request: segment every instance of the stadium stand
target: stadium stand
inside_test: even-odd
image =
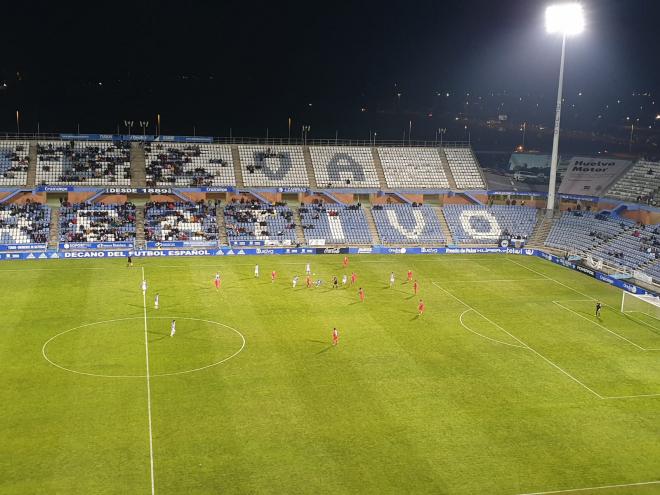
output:
[[[43,184],[109,185],[130,185],[130,143],[118,142],[85,142],[77,141],[73,142],[54,141],[50,142],[39,142],[37,146],[37,182]]]
[[[660,280],[660,261],[657,261],[652,264],[644,268],[643,271],[657,281]]]
[[[239,146],[239,153],[244,184],[248,187],[255,186],[275,187],[282,186],[304,187],[309,186],[309,182],[302,147],[298,146],[249,146]]]
[[[196,203],[150,202],[145,205],[145,237],[147,241],[218,241],[218,227],[215,208],[207,205],[202,202]]]
[[[295,224],[293,212],[290,208],[284,205],[273,205],[256,202],[242,203],[234,202],[226,206],[224,210],[226,230],[229,242],[254,241],[258,240],[284,244],[296,244]]]
[[[563,212],[561,217],[555,222],[545,243],[549,247],[590,255],[597,260],[602,260],[609,265],[623,269],[636,269],[642,265],[655,259],[660,253],[660,226],[656,225],[646,226],[616,215],[579,211]]]
[[[417,148],[381,147],[378,151],[388,188],[417,188],[448,189],[450,186],[444,171],[438,150],[434,148]]]
[[[358,187],[373,188],[379,188],[380,184],[374,163],[371,148],[367,147],[321,146],[310,146],[309,148],[318,187],[360,188]]]
[[[372,240],[364,210],[359,205],[340,206],[334,205],[320,205],[316,204],[301,206],[299,210],[305,238],[310,245],[319,244],[371,244]]]
[[[136,207],[131,202],[118,205],[113,205],[82,203],[70,204],[64,203],[60,209],[60,242],[134,242],[136,235]]]
[[[484,189],[485,185],[482,178],[476,158],[470,148],[443,148],[447,158],[448,164],[457,186],[460,189]]]
[[[495,205],[491,206],[477,205],[461,205],[449,204],[442,208],[454,241],[460,243],[483,243],[492,244],[503,238],[519,238],[526,239],[532,234],[537,220],[537,209],[521,206],[515,206]]]
[[[231,147],[226,145],[166,143],[153,143],[144,146],[145,156],[147,185],[152,186],[194,187],[236,185]]]
[[[396,205],[373,205],[372,211],[378,234],[383,244],[436,244],[445,242],[440,221],[432,207],[425,205],[418,205],[398,204]]]
[[[562,250],[587,252],[601,243],[608,241],[621,233],[623,229],[620,222],[612,221],[611,217],[587,211],[569,211],[562,213],[561,217],[555,221],[545,242],[546,246]]]
[[[4,186],[23,185],[27,184],[27,174],[29,163],[29,142],[25,141],[0,141],[0,185]]]
[[[5,245],[16,244],[45,243],[48,241],[50,226],[50,208],[38,203],[28,203],[22,204],[0,205],[0,244]]]
[[[640,160],[630,167],[625,173],[610,189],[606,195],[607,196],[627,201],[653,203],[657,192],[660,187],[660,163],[644,161]]]

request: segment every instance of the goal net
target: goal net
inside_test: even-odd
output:
[[[660,298],[650,295],[638,295],[626,291],[622,291],[621,312],[624,313],[641,313],[660,320]]]

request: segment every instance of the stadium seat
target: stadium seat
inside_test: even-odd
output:
[[[27,203],[25,204],[10,204],[0,205],[0,244],[4,245],[38,243],[47,243],[49,236],[51,211],[47,206],[36,203]]]
[[[60,242],[135,242],[136,234],[136,208],[131,202],[120,205],[93,204],[89,203],[78,203],[76,204],[64,204],[60,209]]]
[[[443,148],[446,155],[449,167],[456,183],[457,188],[462,189],[484,189],[485,185],[482,178],[477,161],[471,149],[467,148]]]
[[[25,141],[3,141],[0,141],[0,186],[6,186],[25,185],[27,182],[27,174],[29,163],[29,142]]]
[[[438,150],[433,148],[378,147],[378,152],[388,187],[393,188],[416,188],[449,189],[450,186],[444,171]]]
[[[245,186],[280,187],[309,187],[309,182],[302,146],[238,146],[241,162],[241,169]]]
[[[145,210],[145,237],[147,241],[218,241],[218,228],[215,208],[208,206],[204,203],[176,203],[168,202],[154,203],[146,203]]]
[[[532,234],[537,220],[537,210],[530,207],[497,205],[490,206],[480,205],[459,205],[451,204],[443,206],[443,211],[454,240],[458,243],[478,243],[493,244],[504,238],[521,238],[525,239]]]
[[[379,188],[380,184],[373,160],[371,148],[367,147],[321,146],[310,146],[309,148],[318,187],[347,188]]]
[[[254,241],[263,241],[267,243],[296,244],[296,237],[294,216],[292,210],[287,206],[253,202],[249,203],[241,203],[235,202],[226,206],[224,210],[226,230],[229,242]]]
[[[153,143],[145,146],[146,179],[149,186],[190,187],[213,186],[227,186],[236,184],[232,154],[230,146],[226,145],[201,144],[159,143]]]
[[[628,201],[637,202],[641,201],[650,202],[655,199],[655,195],[660,186],[660,162],[651,162],[640,160],[631,166],[626,172],[607,192],[606,196]]]
[[[545,244],[550,247],[580,254],[588,255],[597,260],[601,260],[610,266],[625,270],[634,270],[647,263],[656,259],[656,253],[660,252],[660,225],[641,225],[629,219],[614,215],[581,211],[563,212],[561,217],[553,224]]]
[[[299,209],[302,221],[302,225],[306,240],[310,244],[372,244],[372,239],[364,211],[357,205],[346,206],[330,205],[308,205]]]
[[[130,185],[130,143],[120,142],[75,142],[52,141],[38,143],[37,154],[37,169],[36,180],[40,184],[110,185]]]
[[[371,209],[380,239],[383,244],[439,244],[445,242],[440,221],[432,207],[424,205],[414,206],[407,204],[399,204],[395,205],[376,205]]]

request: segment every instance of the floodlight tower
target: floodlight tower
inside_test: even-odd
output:
[[[546,28],[548,33],[558,33],[562,35],[562,43],[556,111],[554,127],[553,142],[550,177],[547,206],[547,215],[552,216],[555,204],[556,180],[559,152],[559,140],[562,100],[564,67],[566,46],[566,40],[568,36],[579,34],[583,31],[585,22],[582,5],[578,3],[564,3],[546,7]]]

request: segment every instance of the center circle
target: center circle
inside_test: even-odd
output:
[[[149,350],[149,377],[180,375],[197,372],[219,365],[233,358],[245,348],[246,340],[242,333],[225,324],[210,320],[187,317],[152,316],[148,317],[136,316],[88,323],[71,328],[53,336],[43,344],[42,355],[50,364],[63,370],[82,375],[110,378],[146,378],[146,342]],[[176,319],[177,329],[175,336],[170,337],[170,321]]]

